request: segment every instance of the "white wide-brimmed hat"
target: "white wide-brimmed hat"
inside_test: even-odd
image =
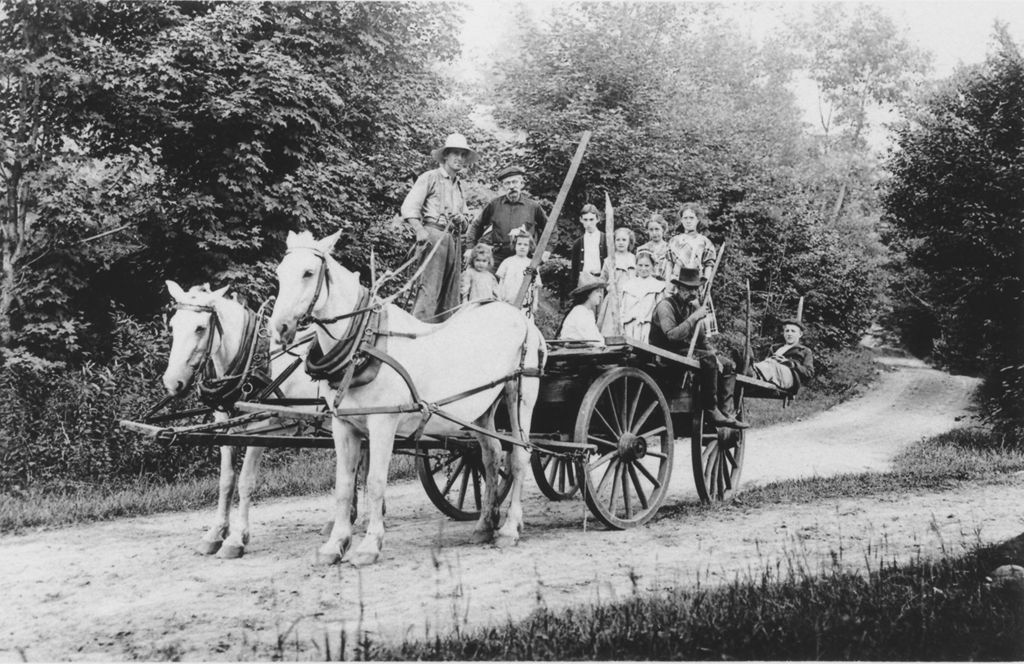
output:
[[[432,151],[431,156],[439,163],[443,161],[443,155],[445,150],[452,149],[464,150],[468,152],[466,159],[466,164],[471,164],[477,160],[477,153],[471,148],[470,148],[464,135],[457,133],[453,133],[448,136],[444,145]]]

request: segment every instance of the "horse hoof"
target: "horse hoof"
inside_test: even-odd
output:
[[[470,542],[472,544],[485,544],[491,542],[493,538],[493,532],[485,531],[473,531],[471,535]]]
[[[325,552],[317,550],[316,558],[316,562],[318,565],[327,566],[335,565],[341,562],[342,557],[340,553],[336,551]]]
[[[235,559],[240,558],[244,555],[245,545],[227,544],[221,547],[217,555],[223,559]]]
[[[196,546],[196,550],[199,554],[206,555],[211,555],[215,554],[220,550],[224,540],[201,540],[199,544]]]
[[[495,539],[494,544],[497,548],[510,548],[516,546],[518,543],[518,537],[514,537],[506,535],[500,535]]]
[[[376,563],[380,555],[376,553],[352,553],[347,561],[356,567],[361,567],[370,565]]]

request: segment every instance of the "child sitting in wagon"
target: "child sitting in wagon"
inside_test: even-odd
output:
[[[488,245],[483,243],[478,243],[471,251],[468,269],[462,274],[460,281],[460,293],[462,302],[495,299],[498,283],[492,271],[494,261],[492,248]]]
[[[782,333],[785,343],[774,347],[770,355],[764,360],[753,365],[753,372],[756,377],[771,383],[785,390],[795,393],[801,385],[813,378],[815,374],[812,351],[800,343],[805,327],[798,319],[789,319],[782,322]]]
[[[517,296],[531,262],[531,254],[535,248],[535,242],[532,235],[522,226],[510,232],[510,243],[514,252],[513,256],[505,259],[498,268],[496,275],[498,279],[497,294],[498,299],[512,304]],[[534,276],[533,283],[524,302],[524,308],[528,307],[530,313],[535,313],[537,309],[541,283],[539,273]]]

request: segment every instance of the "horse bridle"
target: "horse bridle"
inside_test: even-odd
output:
[[[338,340],[325,326],[349,318],[367,313],[374,310],[374,305],[357,308],[350,312],[329,318],[319,318],[314,316],[313,312],[325,287],[329,299],[330,281],[330,276],[327,264],[327,254],[318,248],[312,247],[296,247],[286,251],[285,256],[301,249],[312,252],[320,261],[320,265],[314,294],[305,313],[297,319],[296,325],[300,328],[313,324],[318,325],[330,338]]]
[[[204,350],[200,357],[197,361],[189,363],[190,374],[189,385],[194,381],[197,373],[202,366],[209,360],[212,355],[213,342],[215,333],[220,335],[223,340],[224,334],[223,329],[215,308],[211,305],[198,305],[186,303],[175,302],[173,306],[174,310],[187,310],[202,313],[208,313],[210,316],[210,326]]]

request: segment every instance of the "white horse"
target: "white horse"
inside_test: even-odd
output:
[[[244,306],[224,296],[229,287],[211,291],[206,286],[194,286],[186,293],[175,281],[166,281],[167,288],[176,305],[176,311],[168,323],[172,333],[172,344],[163,381],[169,394],[176,397],[190,387],[208,359],[212,362],[215,376],[224,377],[233,363],[247,352],[247,317],[252,315]],[[264,447],[247,447],[240,474],[236,475],[234,468],[234,447],[222,445],[218,504],[214,521],[197,546],[199,553],[227,558],[241,558],[250,537],[249,512],[260,463]],[[287,398],[319,398],[319,386],[303,370],[297,369],[278,388]],[[299,357],[305,357],[309,344],[305,343],[288,353],[280,354],[271,361],[270,376],[277,376]],[[229,527],[231,502],[237,481],[239,508],[234,525]],[[230,415],[223,410],[214,410],[214,421],[226,421]],[[256,426],[267,426],[269,422],[259,422]]]
[[[449,415],[494,431],[492,406],[504,390],[515,437],[528,441],[532,415],[539,388],[538,374],[546,358],[546,347],[540,332],[519,310],[503,302],[466,306],[444,324],[426,325],[391,303],[383,306],[379,336],[387,341],[385,351],[407,374],[408,380],[392,365],[384,361],[375,378],[366,384],[348,387],[336,405],[339,410],[358,409],[385,411],[419,402],[424,407],[453,396],[463,397],[440,407]],[[360,315],[351,315],[368,304],[367,290],[359,284],[358,275],[345,269],[329,255],[341,232],[317,241],[307,232],[287,235],[287,252],[278,268],[279,290],[270,325],[282,341],[292,339],[300,321],[310,318],[317,323],[317,341],[325,354],[363,324]],[[318,559],[331,564],[340,561],[351,544],[352,530],[346,515],[354,492],[355,464],[364,434],[369,439],[370,459],[367,481],[368,526],[365,538],[347,559],[355,565],[374,563],[379,557],[384,537],[383,504],[388,467],[396,434],[408,436],[422,427],[423,411],[407,412],[376,412],[332,417],[332,430],[337,454],[336,513],[330,539],[318,550]],[[521,499],[529,452],[523,445],[513,446],[511,501],[504,524],[498,530],[499,506],[496,499],[500,445],[496,439],[478,434],[486,476],[484,503],[471,540],[478,543],[493,541],[500,547],[517,544],[523,525]],[[421,433],[440,436],[464,433],[463,427],[434,414],[426,423]],[[327,399],[333,404],[338,393],[331,387]]]

